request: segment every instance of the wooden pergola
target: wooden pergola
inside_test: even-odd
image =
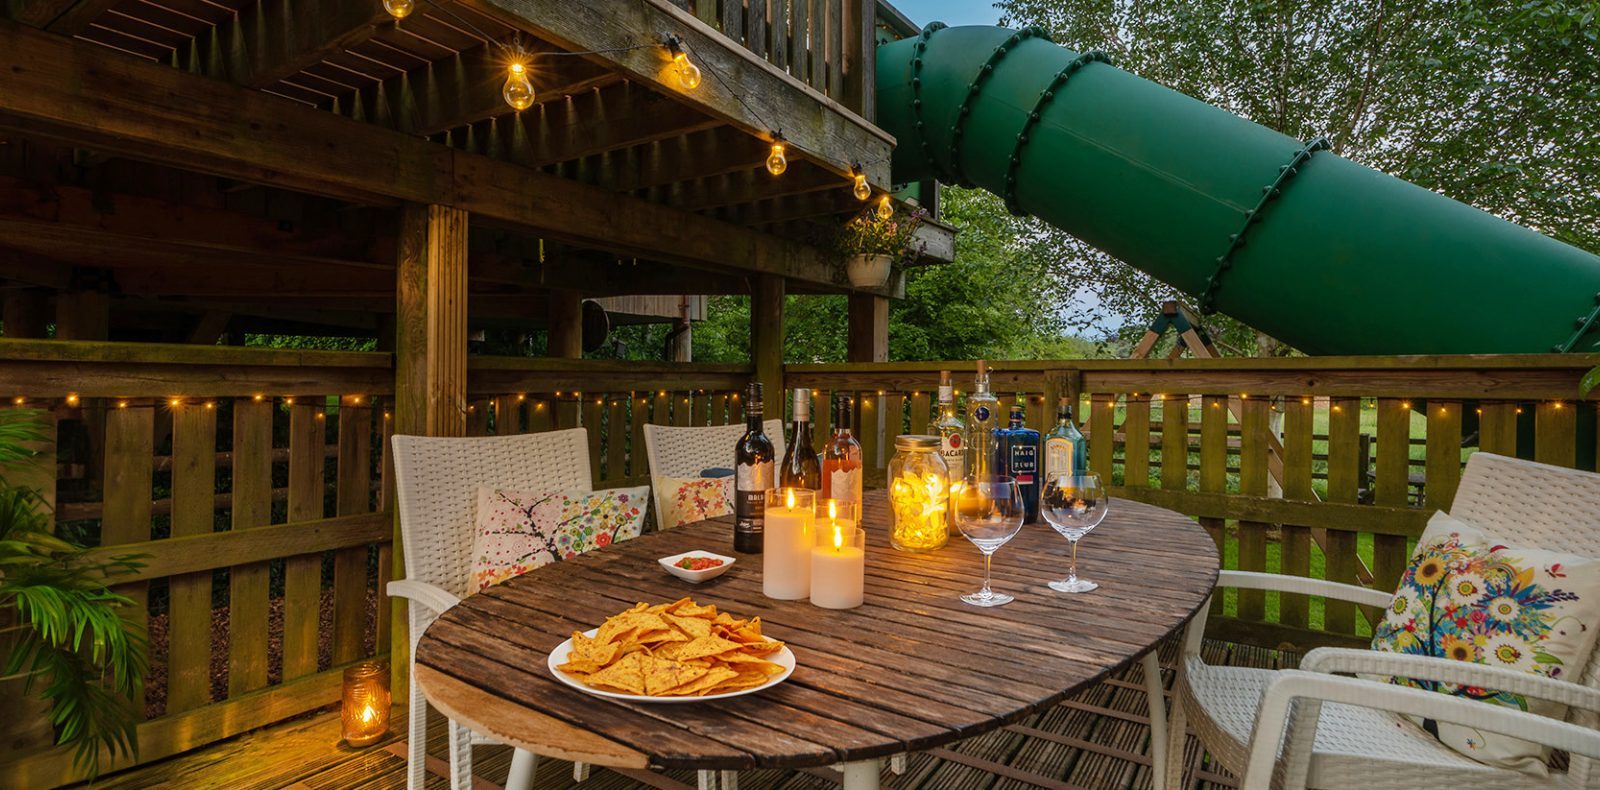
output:
[[[469,336],[482,327],[548,331],[548,357],[582,357],[582,301],[592,298],[685,298],[744,293],[752,298],[752,366],[696,367],[697,387],[731,391],[752,374],[772,392],[782,389],[783,307],[786,294],[849,294],[852,360],[886,360],[888,300],[904,293],[902,276],[878,288],[853,288],[819,240],[863,208],[850,179],[858,166],[878,196],[888,191],[892,138],[872,124],[875,36],[911,33],[903,16],[871,0],[825,0],[777,4],[795,17],[767,18],[765,4],[632,0],[427,0],[398,22],[377,0],[8,0],[0,12],[0,279],[5,338],[80,341],[46,349],[15,345],[10,375],[86,393],[69,401],[91,437],[89,480],[112,479],[122,451],[140,480],[169,432],[216,445],[215,418],[162,415],[171,387],[201,397],[276,391],[286,408],[294,392],[394,393],[380,419],[365,401],[342,397],[340,420],[378,420],[378,433],[460,435],[473,429],[467,363]],[[249,332],[377,338],[380,355],[321,371],[318,361],[214,347]],[[311,528],[294,550],[333,549],[373,540],[387,492],[367,516],[368,471],[341,462],[340,517],[324,532]],[[247,697],[146,724],[152,753],[172,753],[238,726],[190,725],[247,703]],[[80,511],[105,517],[104,543],[149,541],[150,504],[136,491],[125,513],[115,501]],[[202,472],[173,497],[204,504],[172,504],[174,536],[210,530],[211,498]],[[291,457],[320,470],[315,407],[296,402]],[[516,112],[502,96],[510,45],[521,54],[536,92],[533,105]],[[617,389],[649,391],[674,379],[662,366],[594,368]],[[266,428],[262,457],[250,462],[269,487],[217,497],[271,496],[271,411],[239,407]],[[325,515],[313,476],[289,500],[289,523],[312,524]],[[935,221],[921,229],[924,263],[950,260],[954,231]],[[670,36],[705,73],[699,86],[686,88],[671,65]],[[270,699],[309,705],[326,681],[318,674]],[[379,627],[403,683],[407,640],[399,617],[392,638]],[[779,133],[790,165],[780,178],[762,165]],[[266,524],[270,513],[234,501],[234,526]],[[202,682],[172,701],[168,714],[205,702]],[[25,763],[36,777],[67,769],[57,756]],[[577,420],[575,401],[526,419]],[[134,409],[110,408],[101,391],[132,396]],[[359,459],[369,445],[353,437],[338,458]],[[544,374],[530,367],[514,372],[521,390]],[[239,537],[240,556],[268,556]],[[181,556],[166,573],[195,572]],[[339,574],[355,579],[351,549]]]

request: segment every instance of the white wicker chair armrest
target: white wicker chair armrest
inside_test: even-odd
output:
[[[1251,741],[1250,754],[1242,786],[1243,790],[1265,790],[1271,786],[1281,738],[1286,740],[1282,755],[1285,787],[1304,787],[1309,772],[1318,716],[1323,701],[1364,707],[1462,725],[1519,738],[1592,758],[1600,758],[1600,731],[1532,713],[1419,689],[1354,678],[1295,670],[1277,671],[1263,693]]]
[[[1388,606],[1392,599],[1392,594],[1336,582],[1275,573],[1221,570],[1215,587],[1219,590],[1225,588],[1251,589],[1324,596],[1338,600],[1383,608]],[[1183,644],[1185,657],[1198,660],[1210,605],[1209,599],[1187,626]]]
[[[1285,574],[1224,570],[1219,572],[1216,588],[1254,589],[1322,596],[1363,605],[1386,607],[1390,604],[1394,593],[1380,591],[1342,583]]]
[[[388,582],[386,589],[387,594],[394,597],[401,597],[429,608],[436,614],[441,614],[461,602],[461,598],[432,584],[416,580],[403,579]]]
[[[1496,689],[1600,713],[1600,691],[1575,683],[1508,669],[1442,658],[1361,649],[1324,647],[1312,650],[1302,659],[1299,670],[1329,674],[1391,675],[1415,679]]]

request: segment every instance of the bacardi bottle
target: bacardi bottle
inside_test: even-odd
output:
[[[965,439],[966,425],[958,414],[955,405],[950,371],[941,371],[941,383],[938,390],[938,413],[928,433],[940,437],[940,453],[948,466],[950,480],[956,482],[963,480],[967,473],[967,461],[968,453]]]

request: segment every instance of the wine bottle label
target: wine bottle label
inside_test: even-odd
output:
[[[1079,472],[1073,468],[1074,447],[1072,442],[1066,439],[1058,438],[1046,440],[1045,465],[1046,477],[1073,476]]]
[[[855,469],[836,468],[831,472],[830,481],[830,492],[833,498],[841,501],[860,502],[862,498],[862,476],[861,469],[858,465]]]
[[[774,465],[770,462],[753,464],[741,464],[736,467],[735,500],[736,530],[760,534],[764,524],[765,491],[774,487]]]

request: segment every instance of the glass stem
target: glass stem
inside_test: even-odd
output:
[[[1069,565],[1069,572],[1068,581],[1076,581],[1077,577],[1077,554],[1078,540],[1075,539],[1070,541],[1071,547],[1071,551]]]
[[[984,559],[985,573],[982,587],[980,591],[980,596],[986,598],[992,595],[990,583],[990,577],[992,557],[992,553],[984,553]]]

